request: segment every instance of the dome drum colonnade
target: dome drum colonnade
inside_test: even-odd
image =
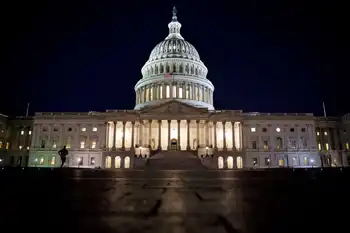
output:
[[[176,10],[174,7],[172,21],[168,24],[169,30],[169,35],[152,50],[149,59],[143,67],[141,71],[143,78],[135,85],[136,99],[136,104],[135,109],[138,110],[148,106],[157,105],[163,102],[171,99],[175,99],[193,106],[205,108],[209,110],[214,110],[213,103],[213,98],[214,86],[206,77],[208,70],[201,60],[197,51],[190,43],[184,40],[180,33],[181,24],[177,21]]]

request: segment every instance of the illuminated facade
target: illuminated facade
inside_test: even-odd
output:
[[[247,113],[240,110],[215,110],[213,103],[214,85],[206,78],[208,70],[200,58],[196,49],[180,35],[181,24],[177,20],[176,12],[173,11],[173,17],[169,25],[169,35],[153,49],[148,60],[141,70],[142,76],[135,86],[136,102],[134,110],[108,110],[104,112],[69,113],[35,113],[33,126],[28,166],[56,167],[61,164],[56,152],[66,144],[69,151],[67,166],[91,168],[97,167],[114,169],[125,168],[143,168],[149,158],[160,153],[165,157],[169,151],[175,151],[180,156],[196,156],[205,167],[217,169],[295,167],[348,166],[347,156],[348,144],[345,120],[318,118],[308,113],[297,114],[293,113]]]

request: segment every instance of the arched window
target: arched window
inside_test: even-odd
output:
[[[161,63],[160,66],[160,73],[164,73],[163,65]]]
[[[158,67],[159,66],[155,65],[155,74],[158,74]]]
[[[242,157],[238,156],[236,159],[237,163],[237,168],[241,169],[242,167],[243,169],[243,162]]]
[[[151,74],[154,74],[154,70],[152,66],[151,69]]]
[[[173,63],[173,72],[176,72],[176,65],[177,64]]]
[[[170,67],[168,63],[166,63],[166,73],[169,73],[170,71]]]
[[[219,156],[221,157],[218,157],[218,167],[219,169],[223,169],[224,167],[224,162],[223,157]]]
[[[121,160],[120,156],[116,156],[115,159],[115,168],[120,168],[121,166]]]
[[[195,68],[195,75],[198,75],[198,68]]]
[[[183,73],[183,64],[180,64],[179,71],[181,73]]]
[[[192,65],[191,67],[191,74],[195,73],[194,72],[194,69]]]
[[[188,74],[189,72],[189,64],[186,64],[185,73]]]
[[[233,169],[233,157],[231,156],[230,155],[227,159],[227,168],[229,169]]]
[[[111,156],[107,156],[105,159],[105,168],[111,168]]]
[[[124,159],[124,168],[130,168],[130,157],[128,156],[127,155]]]

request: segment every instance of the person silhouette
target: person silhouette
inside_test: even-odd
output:
[[[61,161],[61,167],[60,165],[61,169],[64,165],[66,161],[66,158],[68,154],[68,149],[67,151],[66,146],[64,146],[63,149],[62,149],[57,153],[60,155]]]

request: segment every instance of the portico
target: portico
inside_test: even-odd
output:
[[[132,115],[124,118],[140,118],[137,120],[112,120],[107,122],[106,142],[109,150],[130,150],[134,148],[141,147],[149,148],[152,150],[161,150],[165,151],[170,150],[195,150],[206,147],[226,151],[234,151],[242,149],[242,123],[238,120],[226,120],[213,119],[207,110],[199,109],[183,103],[175,101],[168,101],[170,102],[157,106],[153,106],[143,110],[139,116]]]

